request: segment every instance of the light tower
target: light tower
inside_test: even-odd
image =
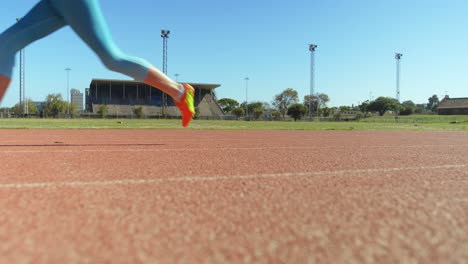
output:
[[[167,45],[170,32],[169,30],[161,30],[161,36],[163,39],[163,73],[167,75]],[[167,103],[167,96],[163,91],[162,95],[162,99],[163,109],[166,109]]]
[[[245,77],[246,85],[246,95],[245,110],[245,116],[246,118],[245,117],[246,121],[248,117],[248,85],[249,77]]]
[[[403,54],[399,53],[395,53],[396,65],[396,98],[399,103],[400,100],[400,60]]]
[[[311,51],[311,67],[310,84],[309,111],[309,117],[312,122],[313,114],[313,101],[312,99],[315,92],[314,89],[314,69],[315,65],[314,56],[315,50],[317,47],[317,45],[313,44],[309,44],[309,51]]]
[[[28,114],[28,104],[25,99],[26,98],[25,93],[25,50],[21,48],[20,52],[19,65],[19,75],[20,73],[19,82],[19,103],[21,114],[22,115]],[[16,21],[18,22],[22,19],[20,18],[16,18]]]
[[[403,54],[399,53],[395,53],[396,65],[396,97],[397,103],[396,116],[396,120],[399,114],[400,93],[400,60]]]

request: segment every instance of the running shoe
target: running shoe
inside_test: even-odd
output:
[[[186,128],[191,121],[195,113],[194,106],[194,94],[195,90],[194,89],[190,84],[186,83],[182,84],[185,90],[183,95],[180,101],[176,103],[176,105],[181,113],[182,117],[182,126]]]

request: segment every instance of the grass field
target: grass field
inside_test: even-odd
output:
[[[427,114],[423,115],[419,115],[399,116],[399,122],[408,123],[446,123],[457,122],[461,123],[464,122],[468,122],[468,115],[436,115]],[[363,122],[395,122],[395,117],[391,114],[387,114],[383,116],[374,116],[360,120]]]
[[[268,129],[277,130],[397,130],[420,131],[430,130],[431,131],[468,131],[468,117],[464,116],[457,119],[443,118],[428,118],[424,119],[420,118],[421,121],[414,121],[418,119],[401,119],[399,123],[389,118],[383,119],[376,118],[372,119],[365,119],[358,122],[315,122],[302,121],[298,122],[286,121],[234,121],[212,120],[194,120],[189,127],[191,129],[204,130],[253,130],[264,130]],[[36,119],[6,118],[0,120],[0,129],[182,129],[180,120],[135,119]]]

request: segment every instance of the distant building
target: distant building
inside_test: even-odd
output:
[[[77,112],[79,113],[83,112],[83,93],[76,89],[71,89],[71,103],[75,104]]]
[[[37,108],[39,113],[43,111],[44,109],[44,107],[46,103],[45,101],[34,101],[31,103],[35,104]]]
[[[468,98],[449,98],[447,95],[444,99],[439,102],[438,106],[437,111],[439,115],[464,115],[468,114]]]
[[[171,116],[180,116],[179,110],[170,96],[164,96],[161,90],[155,88],[141,82],[126,80],[117,80],[93,79],[90,84],[89,88],[85,88],[86,100],[86,112],[97,113],[101,105],[106,105],[108,110],[108,115],[124,116],[128,116],[132,115],[136,107],[141,107],[145,116],[160,116],[164,114]],[[216,117],[223,116],[224,113],[213,96],[212,91],[221,85],[217,84],[205,84],[189,83],[195,88],[194,101],[194,105],[198,110],[201,117]]]

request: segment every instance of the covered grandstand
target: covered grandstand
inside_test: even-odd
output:
[[[121,80],[92,79],[90,86],[86,91],[86,111],[92,113],[97,113],[101,105],[107,105],[108,115],[131,116],[134,108],[141,107],[145,116],[149,117],[158,116],[181,116],[171,97],[166,95],[163,99],[163,94],[160,90],[141,82]],[[198,109],[201,117],[219,117],[225,115],[212,95],[212,91],[221,85],[215,84],[204,84],[190,83],[195,89],[195,105]]]

